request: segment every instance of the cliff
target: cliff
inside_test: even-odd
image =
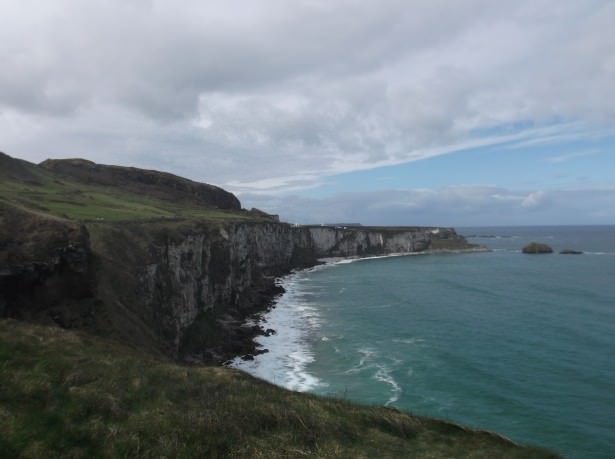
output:
[[[1,451],[12,457],[116,457],[120,456],[227,457],[406,457],[454,457],[472,451],[479,457],[558,457],[546,451],[523,447],[493,433],[470,430],[448,422],[419,417],[385,408],[364,407],[287,391],[228,368],[178,365],[170,360],[219,363],[233,356],[255,352],[253,340],[259,326],[246,325],[246,318],[265,308],[280,290],[274,280],[293,269],[315,265],[319,258],[473,248],[450,228],[348,228],[288,225],[262,212],[241,210],[237,199],[223,190],[158,172],[98,165],[84,160],[48,161],[39,166],[0,154],[0,319],[0,397]]]
[[[0,312],[2,316],[55,323],[63,327],[84,329],[181,360],[220,362],[236,355],[254,353],[252,338],[260,328],[245,325],[245,318],[266,308],[279,291],[274,279],[294,269],[315,265],[319,258],[379,255],[446,249],[466,249],[471,246],[450,228],[391,228],[304,226],[291,226],[257,211],[249,212],[237,209],[239,201],[227,192],[158,172],[98,165],[82,160],[45,161],[41,166],[9,161],[3,160],[13,167],[2,185],[7,189],[0,204]],[[92,197],[87,214],[106,216],[87,219],[77,217],[85,213],[82,203],[84,196]],[[20,190],[22,200],[11,199],[10,190]],[[171,209],[170,202],[185,194],[185,199]],[[119,199],[126,206],[121,213],[114,212]],[[36,206],[29,205],[28,194],[37,196]],[[146,188],[148,205],[138,200]],[[222,214],[218,205],[228,206]],[[53,207],[60,200],[61,208]]]

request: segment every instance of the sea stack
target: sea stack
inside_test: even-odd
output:
[[[532,242],[523,247],[522,252],[526,254],[545,254],[552,253],[553,249],[548,245],[544,243]]]

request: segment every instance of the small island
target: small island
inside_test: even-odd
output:
[[[532,242],[523,247],[522,252],[526,254],[548,254],[553,252],[553,250],[548,244],[536,242]]]

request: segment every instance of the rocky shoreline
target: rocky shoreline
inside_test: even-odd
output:
[[[262,347],[256,340],[259,336],[268,336],[277,332],[277,330],[263,327],[264,315],[277,306],[278,299],[287,291],[281,285],[285,277],[291,274],[294,270],[276,278],[268,296],[264,294],[262,304],[254,306],[254,311],[243,318],[239,316],[233,321],[225,324],[230,335],[235,336],[232,345],[226,347],[222,346],[214,350],[215,356],[210,363],[228,365],[236,358],[244,360],[253,360],[255,356],[269,352],[267,348]],[[355,261],[402,256],[422,256],[487,252],[491,250],[484,246],[478,246],[457,250],[443,249],[427,250],[419,252],[392,253],[387,255],[361,257],[357,256],[319,258],[314,265],[302,268],[309,269],[318,265],[333,264],[349,260]]]

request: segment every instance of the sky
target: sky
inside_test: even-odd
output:
[[[37,163],[47,158],[83,157],[97,162],[161,170],[220,186],[237,194],[245,208],[256,207],[296,223],[355,222],[374,225],[430,225],[463,226],[569,224],[615,224],[615,2],[594,0],[520,0],[513,2],[477,0],[382,0],[376,1],[322,0],[211,0],[0,0],[0,152]]]

